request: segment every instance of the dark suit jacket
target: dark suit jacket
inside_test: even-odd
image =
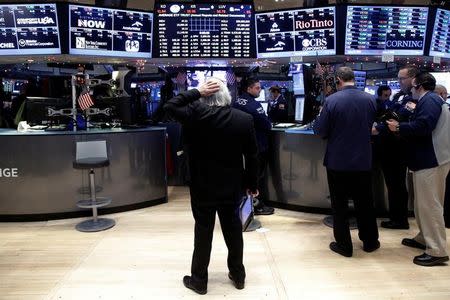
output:
[[[255,191],[257,187],[257,144],[252,116],[229,106],[221,107],[207,105],[198,101],[201,93],[194,89],[182,93],[171,99],[165,104],[164,108],[169,114],[183,125],[184,141],[184,148],[188,156],[191,179],[190,187],[191,199],[196,205],[209,206],[238,203],[246,188]],[[245,170],[244,165],[243,156],[245,157]]]

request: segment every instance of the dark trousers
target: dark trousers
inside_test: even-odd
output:
[[[267,198],[269,197],[267,172],[268,160],[268,153],[269,152],[265,151],[263,152],[259,152],[257,156],[258,166],[258,179],[257,186],[258,184],[259,193],[260,193],[258,197],[259,203],[258,207],[264,206],[264,202],[269,199]]]
[[[356,217],[360,240],[366,243],[373,243],[379,239],[378,231],[373,203],[371,176],[371,171],[336,171],[327,169],[327,174],[333,212],[333,226],[334,238],[341,248],[347,251],[352,251],[352,244],[349,226],[349,216],[348,202],[351,198],[354,203]]]
[[[397,161],[387,160],[382,158],[380,162],[382,171],[384,176],[388,194],[389,212],[390,220],[401,223],[408,223],[408,193],[406,185],[406,173],[407,169],[406,164]]]
[[[245,269],[243,263],[243,244],[242,227],[239,215],[239,209],[238,204],[234,205],[228,205],[209,207],[204,207],[196,205],[191,201],[192,210],[195,221],[195,231],[194,250],[192,260],[191,270],[192,280],[196,287],[203,289],[207,287],[208,277],[208,267],[210,260],[211,251],[216,212],[218,214],[224,239],[228,249],[228,257],[227,262],[228,268],[233,278],[237,281],[245,281]]]
[[[448,228],[450,228],[450,174],[448,174],[446,180],[446,187],[444,203],[444,214],[445,226]]]

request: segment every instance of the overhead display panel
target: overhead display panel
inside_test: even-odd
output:
[[[336,51],[335,47],[336,43],[335,38],[335,7],[324,7],[322,8],[316,8],[260,13],[256,14],[257,54],[258,58],[277,57],[304,56],[327,55],[335,55]]]
[[[69,5],[69,22],[70,40],[69,53],[77,55],[87,55],[151,58],[152,42],[152,33],[153,13],[143,12],[74,5]]]
[[[381,55],[385,54],[404,55],[423,55],[425,41],[428,11],[428,7],[400,7],[378,6],[348,6],[347,11],[345,46],[345,55]]]
[[[429,55],[432,56],[437,56],[446,58],[450,58],[450,11],[442,9],[437,9],[436,17],[432,36]]]
[[[0,5],[0,55],[24,55],[47,54],[61,54],[57,13],[56,4],[12,4],[10,5]]]
[[[201,58],[250,58],[255,57],[254,44],[253,5],[245,4],[213,3],[209,4],[203,3],[155,3],[155,16],[156,28],[155,37],[158,41],[155,45],[155,57],[166,58],[186,57]]]

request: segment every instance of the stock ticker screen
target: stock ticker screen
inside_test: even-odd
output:
[[[450,58],[450,11],[442,9],[437,9],[436,17],[435,21],[434,26],[429,55],[432,56],[438,56],[446,58]]]
[[[428,7],[399,7],[377,6],[348,6],[347,11],[345,46],[345,55],[380,55],[384,54],[405,55],[423,55],[425,41],[428,11]]]
[[[156,25],[155,39],[159,41],[155,45],[155,57],[165,58],[190,57],[221,58],[250,58],[255,57],[254,44],[253,15],[253,6],[248,4],[225,4],[217,3],[213,4],[175,3],[155,3],[155,19]]]
[[[304,56],[327,55],[335,55],[335,7],[325,7],[323,8],[316,8],[284,11],[263,13],[256,14],[257,54],[258,58],[277,57]]]
[[[69,21],[70,41],[69,54],[129,57],[146,58],[151,58],[152,46],[152,29],[153,17],[152,13],[92,7],[87,6],[69,5]]]
[[[17,55],[50,54],[61,54],[59,35],[59,31],[56,6],[55,4],[27,4],[19,5],[0,5],[0,55]]]

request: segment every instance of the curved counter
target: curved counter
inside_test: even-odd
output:
[[[48,132],[44,131],[20,133],[14,130],[0,129],[0,136],[2,143],[0,150],[0,221],[19,221],[44,220],[91,215],[92,211],[79,209],[76,205],[77,200],[89,198],[87,193],[89,184],[88,170],[74,170],[72,164],[75,158],[76,141],[107,140],[110,167],[95,169],[97,195],[112,197],[112,204],[98,211],[101,213],[111,213],[139,208],[167,202],[167,187],[165,157],[165,128],[154,127],[138,129],[111,129],[71,132]]]
[[[310,130],[286,129],[272,129],[269,144],[271,148],[270,151],[268,177],[268,194],[269,204],[277,207],[308,212],[323,213],[331,213],[331,208],[326,169],[323,165],[323,159],[326,147],[326,141],[316,135]],[[381,171],[376,168],[373,174],[373,191],[375,207],[379,214],[384,214],[387,210],[387,202],[385,198],[384,183]]]

